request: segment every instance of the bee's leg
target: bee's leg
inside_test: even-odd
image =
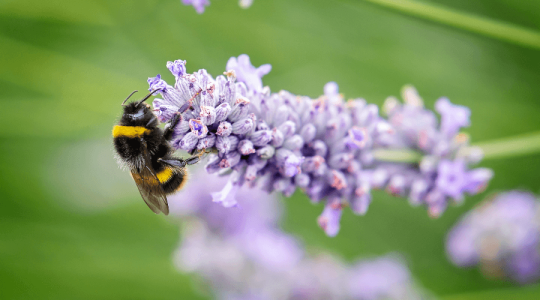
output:
[[[197,163],[200,161],[203,154],[212,152],[212,150],[203,149],[201,150],[196,150],[195,154],[194,154],[190,157],[186,159],[173,157],[168,157],[165,159],[160,158],[156,161],[160,162],[173,166],[184,168],[187,165],[192,165]]]
[[[163,136],[167,141],[171,140],[173,132],[175,127],[181,119],[182,118],[181,114],[177,113],[173,115],[173,117],[166,125]]]
[[[188,158],[185,161],[187,165],[192,165],[198,163],[200,160],[200,156],[192,156]]]
[[[191,154],[193,155],[186,159],[185,158],[186,164],[191,165],[198,163],[200,160],[202,155],[205,153],[205,149],[195,149]]]
[[[191,165],[195,164],[200,161],[200,157],[198,156],[192,156],[186,159],[170,157],[166,159],[163,159],[159,158],[158,161],[166,164],[172,166],[183,168],[187,165]]]
[[[193,155],[185,160],[185,161],[187,165],[191,165],[196,163],[200,161],[201,157],[205,154],[210,153],[215,153],[217,150],[213,148],[209,149],[204,149],[196,150]]]
[[[182,118],[181,114],[191,108],[192,110],[192,103],[195,97],[199,95],[202,91],[202,89],[201,88],[198,92],[179,108],[178,112],[176,113],[166,126],[164,133],[164,136],[166,140],[170,140],[172,137],[172,135],[174,128]]]
[[[146,127],[150,127],[152,123],[154,123],[155,120],[156,122],[156,118],[155,116],[153,117],[147,122]]]
[[[188,161],[181,158],[178,158],[170,157],[166,159],[159,158],[157,162],[161,162],[171,166],[183,168],[188,164],[190,164],[186,162]]]
[[[189,100],[180,107],[179,112],[182,113],[183,113],[189,109],[192,108],[192,103],[196,96],[197,97],[202,91],[202,89],[198,89],[200,90],[194,94]]]

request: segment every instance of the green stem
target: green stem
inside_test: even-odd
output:
[[[484,154],[484,159],[496,159],[521,156],[540,152],[540,132],[536,132],[522,135],[474,144],[469,147],[477,147],[481,148]],[[413,150],[395,149],[379,149],[374,151],[374,155],[376,159],[389,162],[399,162],[410,163],[419,162],[422,157],[422,154]]]
[[[462,12],[437,5],[408,0],[364,0],[378,5],[397,10],[403,13],[426,19],[444,24],[466,30],[497,39],[523,46],[540,49],[540,33],[534,30],[521,27],[516,25]]]
[[[378,149],[374,151],[374,155],[377,160],[388,162],[397,162],[410,163],[419,162],[422,157],[422,154],[418,152],[413,150],[403,149]]]
[[[484,153],[484,159],[494,159],[519,156],[540,152],[540,132],[533,133],[513,137],[478,143],[474,145],[481,148]]]

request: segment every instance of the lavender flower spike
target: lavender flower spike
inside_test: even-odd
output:
[[[462,267],[468,267],[478,264],[482,266],[481,270],[489,277],[505,277],[520,283],[530,283],[540,280],[540,201],[531,193],[519,191],[510,191],[496,195],[492,200],[487,200],[480,206],[466,214],[449,232],[446,243],[446,248],[448,256],[455,265]]]
[[[192,5],[195,9],[198,14],[202,14],[204,11],[206,6],[210,5],[210,1],[208,0],[182,0],[182,4],[187,5]]]
[[[249,57],[245,54],[229,59],[225,73],[214,78],[203,69],[191,74],[186,73],[184,60],[167,63],[176,80],[174,87],[164,82],[160,76],[149,79],[150,89],[157,89],[163,98],[154,102],[155,109],[159,112],[160,120],[165,121],[176,113],[181,113],[182,118],[173,143],[176,148],[191,151],[211,147],[217,150],[217,157],[212,157],[206,168],[208,172],[231,171],[230,183],[222,193],[213,193],[214,201],[233,207],[235,191],[245,183],[270,192],[275,190],[291,196],[297,187],[301,188],[313,202],[325,202],[325,208],[317,223],[331,236],[338,233],[342,207],[351,207],[356,214],[365,214],[372,199],[369,191],[379,188],[400,196],[409,196],[413,205],[426,205],[430,215],[436,217],[446,209],[449,201],[461,202],[465,193],[477,193],[483,189],[493,174],[487,169],[469,170],[469,165],[479,162],[480,154],[459,154],[468,141],[465,135],[457,133],[460,127],[469,125],[468,109],[451,104],[448,100],[439,100],[437,107],[442,116],[441,127],[433,112],[423,108],[423,102],[414,88],[406,87],[403,92],[405,101],[403,105],[394,98],[384,107],[389,116],[388,121],[380,116],[378,107],[361,99],[345,101],[336,82],[326,83],[323,95],[316,99],[295,95],[286,91],[271,93],[268,87],[263,87],[261,78],[271,70],[271,65],[263,65],[257,68],[251,65]],[[375,159],[374,151],[381,148],[418,149],[424,154],[421,164],[386,163]]]

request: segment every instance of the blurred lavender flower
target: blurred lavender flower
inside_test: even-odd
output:
[[[393,255],[369,261],[360,261],[353,265],[347,265],[329,254],[323,253],[314,257],[307,255],[299,242],[293,237],[281,231],[278,223],[281,211],[280,201],[258,190],[242,188],[237,192],[238,206],[230,210],[210,201],[208,192],[220,190],[227,182],[222,178],[196,171],[183,191],[177,195],[170,197],[171,214],[179,216],[185,225],[182,241],[174,256],[175,265],[182,271],[196,273],[209,283],[217,299],[362,299],[366,300],[387,299],[422,299],[423,294],[417,289],[405,264]]]
[[[197,13],[201,14],[205,11],[205,7],[210,5],[210,1],[208,0],[181,0],[182,4],[187,5],[192,5],[195,9]],[[240,7],[245,9],[249,8],[252,4],[254,0],[239,0],[239,5]]]
[[[416,205],[423,204],[427,206],[430,216],[437,217],[445,210],[450,199],[457,203],[462,202],[464,193],[475,194],[484,190],[493,175],[491,170],[484,168],[469,170],[468,166],[479,162],[482,158],[482,151],[478,148],[468,147],[469,138],[466,134],[458,132],[462,127],[470,125],[470,110],[465,107],[452,104],[447,98],[438,99],[435,106],[441,117],[440,127],[437,118],[433,112],[424,108],[423,101],[413,87],[407,85],[401,93],[405,103],[401,104],[396,98],[391,97],[386,100],[384,107],[390,123],[396,132],[388,142],[390,148],[412,149],[421,152],[423,156],[419,165],[411,164],[392,165],[384,164],[374,169],[382,176],[378,187],[385,186],[390,193],[402,196],[408,196],[411,204]]]
[[[186,73],[185,61],[168,62],[167,66],[176,78],[173,88],[159,76],[148,79],[150,90],[157,90],[164,98],[154,100],[154,107],[161,121],[168,121],[175,113],[181,113],[181,123],[175,127],[173,146],[189,152],[211,148],[217,149],[218,154],[212,157],[206,167],[208,174],[231,169],[230,181],[221,192],[212,193],[213,200],[229,207],[236,205],[235,193],[242,185],[257,186],[267,192],[278,191],[289,197],[299,187],[308,195],[313,203],[325,201],[324,213],[317,220],[328,236],[335,236],[338,232],[343,207],[349,206],[357,214],[365,214],[371,201],[371,189],[386,188],[391,194],[409,196],[413,204],[427,204],[431,215],[437,216],[445,210],[449,196],[461,202],[463,192],[476,193],[484,187],[492,175],[489,169],[468,170],[467,165],[482,159],[476,155],[460,155],[459,151],[466,143],[464,135],[455,133],[463,126],[468,124],[469,109],[451,104],[447,99],[441,100],[436,105],[442,116],[441,127],[437,128],[437,119],[433,113],[423,108],[422,101],[413,88],[406,88],[404,92],[405,106],[390,98],[385,105],[390,121],[379,116],[378,107],[359,98],[345,102],[334,81],[324,85],[324,95],[316,99],[294,95],[286,91],[271,93],[268,87],[263,88],[261,77],[270,71],[271,65],[264,65],[257,68],[252,65],[246,54],[228,60],[226,74],[213,78],[203,69],[191,74]],[[420,165],[379,162],[374,157],[373,151],[381,148],[402,148],[422,151],[425,155]]]
[[[361,261],[352,267],[348,279],[349,288],[352,298],[357,299],[371,300],[380,299],[425,299],[412,284],[411,274],[402,260],[398,256],[388,255],[384,257],[371,260]]]
[[[205,7],[210,5],[210,1],[208,0],[181,0],[182,4],[187,5],[192,5],[195,9],[197,13],[201,14],[204,12],[205,8]]]
[[[446,243],[446,250],[451,261],[458,266],[467,267],[480,264],[484,275],[491,277],[506,277],[521,283],[526,283],[537,281],[540,277],[540,202],[532,193],[517,191],[511,191],[496,195],[493,199],[486,201],[476,208],[465,215],[449,232]]]
[[[253,1],[254,0],[239,0],[239,3],[240,7],[241,7],[245,9],[249,8],[252,5]]]

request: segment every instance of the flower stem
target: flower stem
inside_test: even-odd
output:
[[[471,145],[471,147],[477,147],[481,148],[484,154],[484,159],[494,159],[514,157],[540,152],[540,132],[536,132],[527,134],[511,137],[478,143]],[[382,161],[391,162],[399,162],[410,163],[419,162],[422,156],[419,152],[413,150],[403,149],[379,149],[374,151],[375,158]]]
[[[395,162],[410,163],[419,162],[422,157],[421,153],[413,150],[407,149],[375,149],[374,152],[374,157],[378,160],[386,162]]]
[[[389,8],[397,10],[403,13],[426,19],[472,32],[511,43],[533,48],[540,49],[540,33],[534,30],[508,23],[491,19],[484,17],[455,10],[437,5],[408,0],[365,0],[365,1]]]
[[[518,156],[540,152],[540,132],[531,133],[517,136],[479,143],[473,145],[481,148],[484,153],[484,159],[494,159]]]

